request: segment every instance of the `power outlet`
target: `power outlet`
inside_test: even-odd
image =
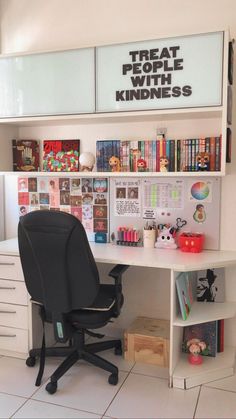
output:
[[[157,137],[162,137],[162,138],[166,137],[167,129],[168,128],[162,127],[158,128],[157,129]]]

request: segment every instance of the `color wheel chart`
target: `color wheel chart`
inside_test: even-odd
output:
[[[191,186],[191,190],[190,192],[191,194],[190,199],[193,199],[199,201],[211,202],[212,198],[212,192],[211,194],[212,188],[211,182],[207,182],[199,181],[197,182],[196,182]]]

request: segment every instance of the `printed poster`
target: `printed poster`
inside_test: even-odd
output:
[[[114,214],[115,216],[140,217],[141,215],[141,181],[139,180],[130,181],[122,180],[115,180],[115,192],[114,203],[115,201]]]

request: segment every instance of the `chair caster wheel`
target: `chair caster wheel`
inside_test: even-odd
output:
[[[26,360],[26,364],[28,367],[32,367],[35,366],[36,360],[36,358],[32,356],[29,356]]]
[[[122,347],[118,347],[114,349],[115,356],[116,355],[120,355],[121,357],[122,353]]]
[[[46,386],[45,388],[48,393],[50,394],[54,394],[57,390],[57,382],[49,382]]]
[[[116,385],[118,382],[118,374],[114,373],[115,374],[111,374],[108,379],[109,384],[114,385]]]

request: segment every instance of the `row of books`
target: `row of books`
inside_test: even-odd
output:
[[[74,172],[79,171],[80,140],[77,139],[73,140],[43,140],[43,171],[56,172]],[[40,159],[39,142],[36,140],[12,140],[13,160],[13,171],[40,171]]]
[[[180,139],[176,140],[172,139],[146,140],[133,141],[119,140],[98,140],[96,144],[96,159],[97,171],[102,172],[108,172],[112,170],[109,160],[114,155],[119,161],[119,169],[116,171],[129,172],[156,172],[209,171],[220,171],[221,165],[221,136],[216,137],[209,137],[197,139]]]

